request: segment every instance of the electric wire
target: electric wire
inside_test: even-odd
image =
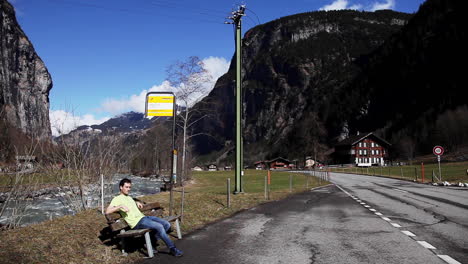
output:
[[[258,21],[258,24],[261,24],[260,20],[257,14],[252,10],[246,7],[246,10],[254,14],[256,17]]]
[[[152,10],[136,8],[124,8],[105,6],[89,3],[80,2],[75,0],[45,0],[51,2],[70,5],[103,10],[113,12],[118,12],[125,13],[133,15],[143,15],[141,14],[155,15],[166,18],[173,19],[195,22],[207,23],[224,24],[218,20],[201,19],[193,16],[188,17],[186,16],[169,15],[167,12],[161,12],[161,10]]]

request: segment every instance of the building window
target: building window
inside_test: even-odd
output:
[[[381,151],[377,150],[376,151],[376,155],[379,155],[379,152]]]
[[[371,144],[371,147],[374,147],[375,145],[373,141]]]
[[[360,141],[358,145],[360,147],[362,147],[362,143]]]
[[[363,151],[365,156],[366,154],[367,156],[367,150],[364,149]]]

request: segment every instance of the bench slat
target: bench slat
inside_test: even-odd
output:
[[[124,237],[132,237],[143,236],[146,232],[150,232],[152,230],[148,229],[137,229],[135,230],[129,230],[124,232],[117,235],[117,237],[121,238]]]

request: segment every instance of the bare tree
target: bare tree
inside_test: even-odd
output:
[[[187,151],[190,139],[203,133],[194,133],[192,127],[208,115],[205,113],[201,113],[200,108],[194,108],[195,104],[201,101],[207,94],[209,92],[212,78],[204,67],[203,63],[197,56],[192,56],[183,61],[178,61],[167,68],[168,81],[177,89],[176,94],[177,100],[182,103],[179,104],[178,125],[182,130],[182,183],[185,178],[187,168],[186,163]]]

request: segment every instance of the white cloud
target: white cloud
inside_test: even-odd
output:
[[[320,8],[318,9],[327,11],[332,10],[340,10],[344,9],[361,10],[374,11],[384,9],[394,9],[395,7],[395,0],[384,0],[384,2],[374,2],[370,4],[365,6],[365,5],[358,3],[351,4],[348,0],[336,0],[331,3]]]
[[[171,83],[166,80],[159,85],[153,85],[150,89],[141,91],[139,94],[132,95],[126,98],[117,99],[115,98],[109,98],[104,101],[101,106],[100,110],[110,113],[114,115],[129,111],[134,111],[143,113],[145,109],[145,97],[148,92],[159,91],[170,91],[176,93],[177,89],[170,84]],[[205,91],[202,95],[207,95],[213,88],[217,79],[228,71],[229,66],[229,62],[225,58],[219,57],[214,57],[210,56],[210,57],[203,59],[204,67],[208,73],[211,77],[211,81],[205,84]]]
[[[74,115],[73,113],[62,110],[49,110],[49,116],[51,125],[52,135],[54,136],[58,136],[62,134],[66,134],[78,127],[84,125],[89,125],[100,124],[108,120],[110,118],[106,117],[100,119],[96,119],[93,115],[87,114],[82,116]]]
[[[323,10],[327,11],[332,10],[338,10],[347,9],[348,5],[348,1],[346,0],[335,0],[335,1],[328,5],[326,5],[319,9],[319,10]]]
[[[225,58],[219,57],[214,57],[210,56],[210,57],[203,59],[202,62],[204,63],[204,67],[208,72],[211,76],[214,82],[223,75],[228,71],[230,63]]]
[[[369,9],[372,11],[380,10],[385,9],[394,9],[395,7],[395,0],[385,0],[387,1],[380,3],[381,2],[377,2],[373,3],[371,8]]]

